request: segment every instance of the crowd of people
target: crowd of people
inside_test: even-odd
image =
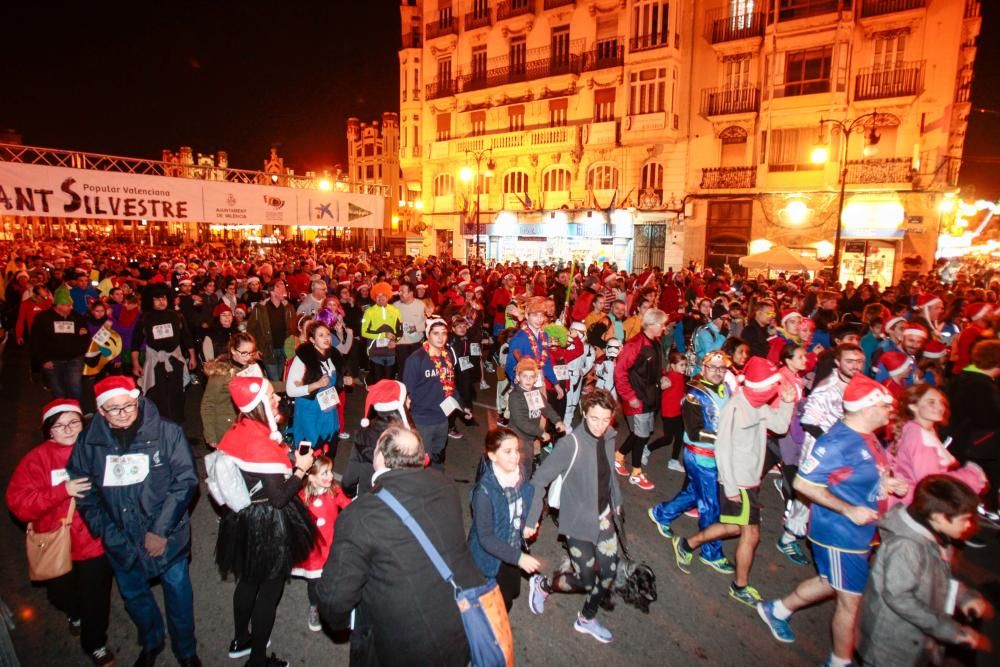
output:
[[[991,613],[983,597],[955,582],[950,569],[954,550],[985,546],[977,523],[999,524],[1000,442],[1000,286],[990,273],[916,276],[892,286],[841,284],[802,275],[756,277],[692,268],[626,272],[609,265],[496,265],[432,257],[340,256],[312,248],[80,246],[7,243],[0,342],[26,348],[32,377],[52,394],[41,414],[43,441],[18,464],[7,490],[8,508],[37,532],[71,524],[72,569],[47,583],[48,595],[96,666],[115,662],[106,642],[112,578],[141,637],[137,665],[154,665],[167,640],[180,665],[199,665],[190,574],[190,506],[200,482],[192,448],[206,447],[206,476],[220,519],[215,558],[222,577],[234,576],[232,657],[271,667],[288,664],[268,651],[276,611],[289,576],[308,580],[308,629],[351,627],[351,664],[467,664],[469,651],[452,589],[495,583],[509,612],[527,579],[527,606],[540,616],[551,594],[584,594],[573,629],[606,644],[614,633],[597,618],[623,577],[623,482],[649,495],[645,511],[683,574],[695,560],[730,579],[728,595],[755,610],[778,642],[794,642],[794,612],[833,599],[829,665],[899,665],[939,659],[948,645],[988,648],[973,621]],[[816,569],[784,598],[765,600],[750,581],[761,536],[761,496],[770,472],[785,507],[777,547],[792,566]],[[485,436],[471,500],[471,525],[465,526],[458,487],[444,474],[448,441],[468,437],[483,416],[477,394],[495,388],[495,425]],[[378,491],[388,491],[422,528],[454,575],[449,587]],[[529,552],[547,516],[565,545],[567,560],[551,573]],[[659,498],[644,469],[659,457],[685,481],[673,498]],[[191,433],[187,392],[200,394],[200,433]],[[673,524],[682,513],[697,517],[699,532],[681,536]],[[350,424],[344,409],[348,400],[365,404],[361,423]],[[340,441],[350,441],[346,461],[334,471]],[[151,589],[162,585],[167,626]],[[722,551],[725,540],[735,540],[732,560]]]

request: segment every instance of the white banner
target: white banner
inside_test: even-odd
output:
[[[229,182],[86,170],[5,162],[0,162],[0,214],[112,220],[129,219],[137,220],[247,224],[300,225],[383,229],[384,198],[374,195],[234,183]]]

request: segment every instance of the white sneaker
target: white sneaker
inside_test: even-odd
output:
[[[349,440],[351,437],[350,433],[346,432],[347,431],[343,431],[339,433],[338,438],[341,440]]]
[[[491,386],[485,380],[481,380],[479,387],[480,390],[488,390]]]
[[[681,472],[685,472],[684,466],[679,460],[671,458],[668,463],[668,469],[674,471]]]

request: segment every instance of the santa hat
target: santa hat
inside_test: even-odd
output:
[[[127,376],[109,376],[96,383],[94,387],[97,408],[103,407],[104,403],[113,398],[119,396],[127,395],[132,399],[138,398],[141,392],[136,386],[135,380]]]
[[[761,390],[766,389],[777,384],[781,381],[781,376],[776,366],[767,359],[762,357],[754,356],[747,361],[743,371],[743,382],[744,386],[757,390]]]
[[[42,418],[43,423],[51,417],[66,412],[75,412],[82,415],[82,411],[78,401],[71,399],[57,399],[47,404],[43,409]]]
[[[439,316],[433,316],[427,319],[425,325],[425,335],[429,335],[432,327],[438,325],[444,325],[447,329],[447,323],[444,319]]]
[[[185,284],[189,285],[193,284],[192,277],[191,279],[190,274],[184,273],[178,281],[178,285],[185,285]]]
[[[912,360],[904,353],[897,351],[887,351],[882,354],[879,359],[879,363],[885,368],[892,377],[897,378],[906,374],[912,366]]]
[[[931,359],[939,359],[945,357],[948,353],[949,349],[948,346],[941,342],[936,340],[929,340],[925,346],[922,352],[923,357]]]
[[[906,318],[901,316],[891,318],[885,325],[884,328],[885,331],[890,331],[897,325],[901,323],[906,323]]]
[[[219,303],[214,309],[212,315],[217,318],[222,314],[227,312],[231,314],[234,314],[231,307],[224,303]]]
[[[780,322],[783,327],[789,318],[797,316],[802,317],[801,313],[794,309],[785,309],[782,313]]]
[[[260,377],[244,376],[235,376],[229,383],[230,394],[234,403],[241,413],[249,413],[262,403],[270,430],[270,438],[276,442],[281,441],[281,434],[278,430],[277,423],[269,402],[266,398],[268,383],[266,379]]]
[[[931,306],[943,303],[941,299],[932,293],[924,293],[917,297],[916,304],[918,308],[925,309]]]
[[[893,398],[885,387],[866,375],[859,373],[852,377],[845,390],[844,397],[844,407],[846,412],[857,412],[871,406],[882,404],[892,404]]]
[[[409,426],[404,406],[407,393],[405,385],[400,382],[392,380],[381,380],[369,388],[365,403],[365,417],[361,419],[360,424],[363,428],[369,426],[370,422],[367,416],[373,408],[379,412],[398,412],[404,425]]]
[[[991,314],[992,310],[991,304],[982,302],[975,302],[967,305],[963,311],[963,316],[972,321],[985,318]]]
[[[917,322],[908,322],[904,331],[904,335],[911,335],[920,336],[926,339],[929,335],[926,327]]]

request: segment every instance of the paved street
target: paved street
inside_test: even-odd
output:
[[[790,646],[775,642],[752,610],[727,598],[728,579],[695,562],[690,576],[680,573],[674,565],[668,541],[660,537],[644,514],[652,503],[672,496],[682,484],[682,474],[667,471],[664,450],[655,453],[647,472],[658,488],[646,493],[623,482],[632,556],[649,563],[657,574],[659,597],[648,616],[620,604],[614,612],[601,612],[601,619],[615,634],[614,643],[605,646],[572,631],[572,621],[582,599],[568,596],[551,596],[543,618],[531,616],[526,603],[526,583],[511,615],[518,665],[606,665],[613,661],[623,665],[819,665],[829,649],[828,625],[833,607],[829,604],[797,614],[792,623],[799,640]],[[46,603],[43,588],[28,583],[23,544],[23,528],[8,515],[0,524],[0,596],[14,611],[19,623],[12,635],[23,666],[88,664],[60,614]],[[232,633],[231,595],[234,583],[221,581],[212,561],[217,519],[203,482],[193,513],[193,551],[192,574],[195,585],[195,609],[200,656],[206,665],[238,665],[225,656]],[[39,410],[47,397],[41,387],[27,382],[27,356],[11,349],[3,375],[3,391],[0,397],[0,433],[4,433],[0,478],[5,489],[15,462],[39,440]],[[345,637],[309,632],[306,627],[306,594],[304,581],[294,579],[285,590],[272,639],[274,652],[296,665],[347,664],[348,652]],[[762,493],[765,522],[752,581],[765,597],[783,594],[814,570],[790,564],[774,547],[780,514],[778,497],[768,479]],[[996,564],[1000,555],[998,532],[986,530],[987,549],[964,553],[960,567],[961,577],[974,582],[997,603],[1000,591]],[[466,429],[466,438],[449,444],[447,469],[467,499],[488,415],[480,406],[475,412],[483,427]],[[134,630],[114,590],[109,647],[119,656],[119,664],[131,664],[138,652]],[[554,568],[562,557],[553,524],[545,522],[534,552]],[[364,395],[358,391],[348,398],[348,424],[357,425]],[[696,531],[695,520],[683,518],[673,525],[681,535]],[[200,387],[189,390],[188,415],[196,417]],[[342,472],[351,441],[341,444],[336,469]],[[161,665],[176,664],[168,649],[160,658]],[[188,435],[199,435],[195,418],[187,426]],[[994,621],[988,628],[995,644],[1000,643]],[[194,451],[200,462],[207,451],[199,442]],[[492,401],[492,389],[480,399]],[[732,558],[733,544],[724,547]]]

